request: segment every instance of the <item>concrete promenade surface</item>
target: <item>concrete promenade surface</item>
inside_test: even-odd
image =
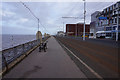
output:
[[[50,37],[48,40],[48,47],[47,52],[41,51],[43,52],[39,52],[38,48],[36,49],[29,55],[17,65],[9,72],[2,78],[86,78],[86,77],[70,58],[67,54],[55,39],[54,37]]]

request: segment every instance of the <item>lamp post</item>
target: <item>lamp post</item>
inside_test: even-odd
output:
[[[64,21],[63,23],[63,33],[64,31]]]
[[[77,37],[77,22],[76,24],[76,28],[75,31],[76,29],[75,33],[76,33],[75,37]]]
[[[116,33],[116,41],[118,41],[118,37],[119,33],[118,33],[119,21],[119,7],[118,5],[118,9],[117,12],[118,10],[117,18],[117,22]],[[117,4],[118,4],[118,3],[117,2]]]
[[[37,19],[38,21],[38,42],[39,40],[39,19]]]
[[[85,40],[85,23],[86,11],[86,4],[85,0],[83,0],[84,2],[84,24],[83,35],[83,40]]]
[[[38,32],[39,30],[39,18],[38,20]]]

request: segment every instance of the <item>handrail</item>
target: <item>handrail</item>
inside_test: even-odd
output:
[[[16,59],[23,55],[28,55],[24,53],[26,53],[32,49],[36,46],[39,46],[40,44],[40,40],[34,40],[23,44],[18,45],[11,48],[6,49],[1,51],[0,52],[2,52],[2,69],[5,69],[5,67],[7,71],[9,65],[10,64],[16,60],[18,60]],[[49,38],[50,37],[44,37],[43,40],[43,42]]]
[[[39,45],[37,44],[41,43],[36,40],[32,41],[16,46],[12,47],[13,48],[6,49],[2,51],[2,59],[3,57],[2,61],[2,65],[3,69],[5,67],[7,67],[6,64],[7,62],[7,65],[8,65],[19,57],[25,53],[29,50],[33,48],[33,47]]]

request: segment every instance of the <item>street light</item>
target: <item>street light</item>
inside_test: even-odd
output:
[[[75,34],[76,32],[75,37],[77,37],[77,33],[78,35],[77,30],[77,22],[76,25],[76,30]]]
[[[86,9],[85,11],[86,7],[86,3],[85,0],[83,0],[84,2],[84,24],[83,35],[83,40],[85,40],[85,20],[86,14],[85,16],[86,12]]]
[[[119,21],[119,7],[118,5],[118,9],[117,13],[118,11],[117,18],[117,22],[116,33],[116,41],[118,41],[118,37],[119,33],[118,33]],[[118,4],[118,3],[117,2],[117,4]]]
[[[38,32],[39,30],[39,19],[37,19],[38,21]]]
[[[63,33],[64,31],[64,21],[63,23]]]
[[[39,19],[37,17],[38,23],[38,41],[40,41],[40,38],[39,35],[40,37],[39,32]]]

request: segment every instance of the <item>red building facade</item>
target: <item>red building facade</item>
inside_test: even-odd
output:
[[[84,24],[66,24],[66,35],[69,36],[76,36],[74,35],[78,36],[82,36],[83,34],[83,32]],[[86,35],[89,35],[90,30],[90,26],[91,25],[87,24],[85,26],[85,31]]]

